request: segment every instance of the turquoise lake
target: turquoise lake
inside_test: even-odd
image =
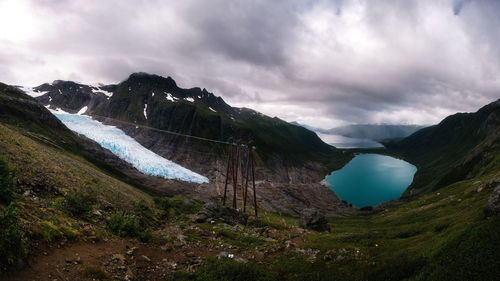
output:
[[[402,193],[412,183],[414,174],[418,170],[415,166],[402,160],[387,156],[375,154],[362,154],[356,156],[345,166],[341,169],[333,172],[325,178],[331,189],[335,191],[340,198],[360,208],[367,206],[374,206],[380,203],[399,198]]]

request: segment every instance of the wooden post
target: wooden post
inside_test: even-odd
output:
[[[254,146],[253,148],[253,144],[249,149],[249,156],[251,159],[252,178],[253,189],[254,205],[255,214],[256,218],[258,216],[257,207],[256,191],[255,180],[255,171],[254,166],[255,166],[253,154]]]
[[[248,192],[248,185],[250,166],[250,162],[251,146],[249,143],[247,146],[247,158],[245,170],[246,173],[245,178],[245,182],[243,194],[243,212],[246,212],[246,207]]]
[[[233,157],[232,153],[233,145],[233,140],[231,139],[228,141],[230,142],[228,151],[227,166],[225,183],[224,188],[223,201],[223,205],[227,204],[226,203],[227,193],[227,188],[229,180],[230,173],[232,173],[232,162]]]
[[[238,180],[237,182],[238,174],[238,167],[240,166],[239,161],[240,163],[240,141],[237,141],[236,163],[234,170],[234,174],[233,183],[234,181],[233,190],[233,208],[236,209],[237,207],[236,196],[237,188]]]

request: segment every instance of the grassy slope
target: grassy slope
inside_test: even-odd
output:
[[[131,186],[108,175],[93,164],[80,157],[59,149],[38,142],[21,134],[18,130],[0,124],[0,152],[16,167],[15,173],[21,189],[34,189],[38,200],[32,200],[28,197],[21,196],[17,204],[21,209],[21,219],[25,224],[27,231],[31,237],[41,237],[51,241],[53,235],[62,237],[64,233],[77,235],[80,228],[78,222],[80,218],[73,218],[68,214],[60,210],[60,205],[65,195],[77,193],[91,193],[96,195],[98,201],[93,209],[103,209],[107,206],[111,206],[117,210],[133,210],[136,203],[143,200],[154,206],[151,196]]]
[[[160,211],[156,209],[151,193],[144,187],[139,185],[133,186],[133,182],[118,171],[110,167],[82,150],[76,136],[64,126],[42,106],[28,96],[0,83],[0,152],[2,159],[14,167],[17,196],[11,204],[17,211],[29,248],[39,241],[50,243],[62,239],[74,239],[82,235],[82,226],[91,224],[90,233],[105,233],[109,231],[105,218],[116,212],[126,212],[132,215],[140,214],[140,204],[148,206],[147,210],[152,216],[152,225]],[[83,213],[74,214],[82,206],[90,208]],[[103,217],[91,215],[92,210],[100,210]],[[6,210],[8,202],[0,203],[1,211]],[[29,195],[21,196],[25,191],[29,191]],[[70,202],[68,198],[75,199]]]
[[[400,141],[390,142],[385,144],[389,151],[403,158],[417,166],[418,170],[415,176],[414,181],[409,189],[420,192],[439,188],[454,182],[471,176],[476,168],[473,166],[483,166],[492,159],[488,152],[495,149],[494,145],[500,138],[498,131],[500,130],[500,105],[498,101],[489,104],[474,113],[459,113],[447,117],[437,125],[425,128]],[[486,153],[476,153],[475,159],[464,165],[464,159],[471,158],[475,149]]]

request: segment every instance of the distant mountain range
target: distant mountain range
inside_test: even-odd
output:
[[[380,141],[388,139],[400,138],[404,138],[425,127],[426,126],[414,125],[400,125],[378,124],[357,124],[353,125],[350,125],[338,127],[327,130],[327,134],[336,134],[352,138],[369,139],[377,141]]]
[[[301,126],[317,133],[329,135],[338,135],[350,138],[359,139],[366,139],[378,142],[390,139],[402,139],[425,127],[420,125],[400,125],[378,124],[356,124],[337,127],[330,129],[323,129],[301,124],[295,121],[290,124]]]

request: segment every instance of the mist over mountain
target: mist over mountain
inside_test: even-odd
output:
[[[347,148],[378,147],[382,146],[379,142],[390,139],[400,139],[408,136],[425,127],[426,126],[412,125],[399,125],[377,124],[356,124],[337,127],[330,129],[324,129],[302,124],[296,121],[289,123],[294,125],[303,127],[311,131],[316,132],[323,141],[336,147]]]
[[[427,126],[415,125],[400,125],[378,124],[355,124],[353,125],[349,125],[338,127],[333,128],[326,131],[326,133],[331,134],[336,134],[351,138],[372,139],[370,140],[381,141],[387,139],[399,138],[403,138],[408,136],[421,129]]]

